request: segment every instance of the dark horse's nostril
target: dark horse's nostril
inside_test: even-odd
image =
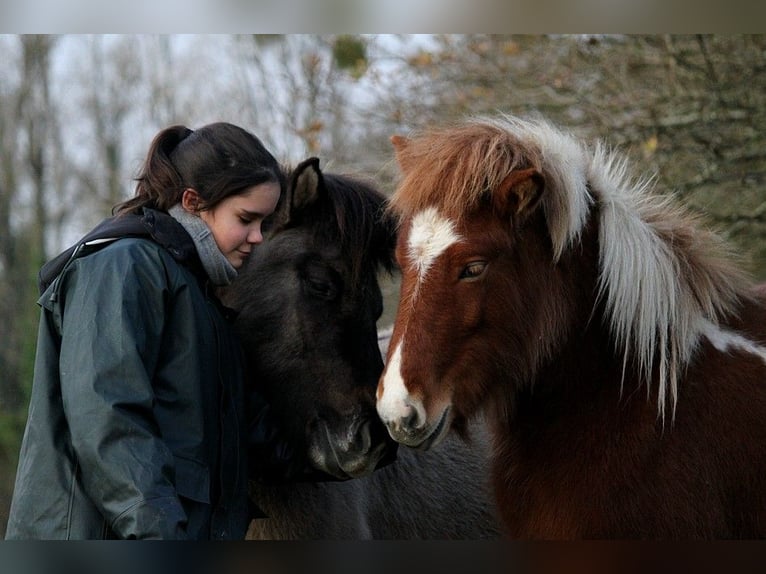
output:
[[[360,452],[367,452],[371,449],[372,440],[370,424],[370,419],[366,419],[361,423],[357,432],[357,441]]]

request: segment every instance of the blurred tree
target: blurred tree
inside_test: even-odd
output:
[[[6,55],[16,68],[7,76],[14,79],[0,89],[0,224],[3,230],[0,234],[0,321],[2,336],[0,343],[0,523],[5,526],[4,513],[11,492],[20,438],[26,412],[27,392],[33,369],[36,329],[39,311],[36,305],[36,273],[45,258],[46,231],[49,220],[48,205],[57,122],[51,99],[50,82],[51,54],[56,42],[55,36],[26,35],[19,38],[15,46],[9,46]]]
[[[243,83],[242,98],[247,98],[248,106],[243,111],[245,123],[258,126],[280,156],[294,163],[309,155],[319,155],[327,166],[337,170],[354,171],[374,175],[384,157],[358,145],[360,141],[367,143],[371,132],[380,133],[376,114],[370,111],[377,100],[375,72],[369,67],[375,57],[369,52],[377,49],[375,37],[356,35],[289,35],[264,39],[259,35],[237,37],[232,57],[240,71],[239,77]],[[386,147],[384,156],[390,156],[390,150]]]
[[[89,66],[79,73],[87,72],[82,82],[85,87],[81,118],[90,126],[91,142],[87,161],[78,169],[79,188],[83,204],[88,205],[92,213],[91,224],[100,219],[116,204],[124,200],[130,182],[125,164],[124,147],[129,137],[130,126],[126,123],[135,110],[143,76],[137,43],[125,36],[107,44],[102,37],[97,36],[89,39]],[[162,88],[154,84],[148,109],[155,113],[171,113],[173,108],[172,85]],[[154,56],[161,60],[169,56],[160,43]]]
[[[13,411],[25,403],[26,380],[31,376],[38,309],[34,304],[36,288],[36,272],[46,257],[45,242],[49,216],[47,209],[52,171],[52,142],[56,141],[57,122],[50,95],[50,60],[56,39],[50,36],[26,35],[19,38],[18,53],[18,84],[2,94],[0,117],[2,138],[2,179],[0,183],[0,225],[3,229],[0,239],[0,322],[3,326],[3,343],[0,347],[0,403],[5,411]]]

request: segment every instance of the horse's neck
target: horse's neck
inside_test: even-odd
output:
[[[550,302],[550,315],[556,316],[561,323],[551,331],[556,340],[550,343],[550,356],[542,358],[534,370],[533,378],[527,390],[538,397],[548,396],[578,402],[585,396],[611,392],[615,388],[614,381],[623,378],[623,366],[618,354],[605,318],[605,305],[598,299],[599,258],[598,235],[598,211],[594,208],[591,218],[583,231],[579,244],[564,254],[556,265],[556,270],[549,279],[547,291],[556,299]]]
[[[619,467],[627,448],[629,461],[644,460],[654,442],[648,439],[663,431],[657,417],[655,385],[651,397],[628,370],[621,389],[622,366],[598,317],[594,318],[588,329],[571,335],[556,357],[540,368],[532,385],[517,391],[490,419],[494,445],[493,480],[496,491],[504,498],[498,506],[512,508],[519,503],[518,516],[532,516],[550,511],[554,515],[567,504],[566,497],[585,497],[609,487],[597,475],[616,476],[624,471]],[[562,536],[577,536],[576,532],[563,531]],[[561,489],[562,480],[568,488]]]
[[[534,420],[579,419],[587,412],[610,413],[620,407],[621,397],[634,395],[641,384],[630,364],[625,364],[609,330],[604,303],[598,300],[599,255],[598,240],[598,209],[594,208],[593,213],[580,238],[579,244],[566,252],[544,280],[549,298],[547,317],[556,317],[559,322],[550,332],[549,354],[539,358],[539,363],[532,368],[531,379],[524,382],[516,393],[505,393],[498,401],[497,418],[503,428],[500,434],[507,434],[507,426],[515,420]],[[646,386],[641,389],[641,398],[646,403]]]
[[[617,354],[612,339],[597,313],[584,329],[573,328],[567,339],[559,348],[554,357],[539,367],[529,387],[522,389],[515,399],[517,410],[544,408],[547,416],[564,415],[578,416],[582,412],[601,407],[616,406],[622,394],[632,394],[640,384],[629,365],[624,368],[622,357]]]

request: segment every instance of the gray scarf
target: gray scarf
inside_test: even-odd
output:
[[[181,224],[191,237],[194,243],[203,267],[213,284],[217,286],[229,285],[237,276],[237,271],[226,258],[218,247],[210,229],[201,218],[186,211],[179,202],[168,210],[169,215]]]

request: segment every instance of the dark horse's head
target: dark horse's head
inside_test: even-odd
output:
[[[384,196],[367,183],[344,176],[322,173],[315,157],[300,163],[290,174],[287,189],[268,225],[264,242],[257,247],[238,278],[225,295],[225,302],[238,311],[237,328],[247,357],[250,381],[269,402],[278,424],[304,463],[342,479],[369,474],[394,446],[376,413],[374,392],[384,364],[378,347],[376,322],[383,310],[377,272],[393,268],[394,227],[385,216]]]

